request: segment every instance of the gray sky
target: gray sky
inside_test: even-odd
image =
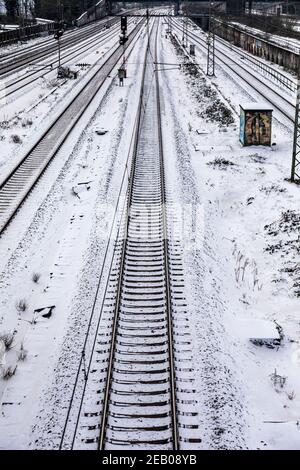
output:
[[[5,12],[4,1],[5,0],[0,0],[0,13],[4,13]]]

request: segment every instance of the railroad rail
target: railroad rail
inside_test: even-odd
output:
[[[45,46],[50,45],[53,39],[53,35],[42,38],[38,41],[31,42],[24,44],[21,48],[17,47],[7,50],[2,51],[0,47],[0,61],[5,60],[22,58],[26,54],[31,52],[34,53],[40,48]],[[73,29],[69,29],[65,30],[64,34],[61,38],[62,42],[68,38],[78,35],[79,29],[75,28]],[[100,27],[107,21],[102,20],[93,25],[88,25],[84,26],[81,30],[82,32],[91,31]]]
[[[122,46],[118,46],[110,55],[97,71],[95,71],[87,82],[44,133],[33,147],[21,160],[0,184],[0,236],[26,197],[35,185],[50,162],[54,157],[90,103],[122,56],[124,50]],[[143,22],[140,22],[130,34],[126,47],[127,48],[136,37],[141,28]]]
[[[0,56],[1,65],[0,66],[0,75],[2,79],[8,74],[14,73],[27,66],[36,63],[39,59],[44,60],[48,57],[50,57],[57,52],[57,43],[53,36],[49,39],[45,45],[44,43],[31,46],[27,49],[18,51],[14,53]],[[79,42],[95,38],[95,30],[99,29],[99,24],[97,28],[88,28],[74,32],[65,36],[62,36],[61,43],[61,49],[62,53],[66,49],[72,46],[77,46]],[[100,26],[105,26],[107,23],[110,27],[118,22],[118,18],[116,18],[104,23],[101,23]]]
[[[50,74],[58,63],[58,58],[53,59],[49,63],[45,62],[39,66],[37,70],[33,70],[25,74],[10,81],[5,82],[5,97],[6,99],[17,92],[24,89],[28,85],[32,85],[33,82]],[[81,54],[90,51],[92,46],[98,47],[115,36],[118,41],[118,28],[116,24],[110,29],[100,33],[76,47],[76,49],[69,52],[62,53],[61,58],[61,65],[66,65],[72,58],[79,58]],[[72,47],[77,44],[75,42]]]
[[[172,242],[169,231],[165,176],[159,81],[158,72],[155,68],[159,24],[158,20],[149,33],[134,135],[130,174],[115,247],[103,297],[101,288],[97,288],[94,311],[100,310],[97,326],[93,328],[88,347],[89,359],[84,353],[85,361],[81,362],[75,384],[60,445],[60,449],[96,449],[100,450],[119,449],[173,449],[186,448],[200,442],[196,406],[192,387],[193,381],[191,363],[191,339],[187,327],[187,314],[184,296],[184,282],[178,242]]]
[[[285,74],[277,70],[273,67],[265,63],[264,61],[252,56],[251,54],[236,46],[230,43],[230,44],[224,39],[220,37],[216,37],[217,43],[223,45],[228,51],[228,47],[231,51],[232,50],[238,54],[242,60],[246,60],[252,67],[260,72],[267,77],[271,77],[273,81],[280,85],[283,89],[291,91],[294,95],[297,89],[297,80],[289,77]]]
[[[291,98],[286,97],[269,84],[263,77],[259,77],[252,68],[247,67],[245,63],[241,64],[238,59],[226,53],[224,49],[220,50],[216,43],[215,48],[215,56],[218,61],[223,64],[232,72],[244,82],[246,83],[270,103],[284,115],[289,121],[294,122],[295,114],[295,106]],[[202,49],[205,54],[207,53],[207,44],[205,40],[192,32],[188,31],[187,36]],[[174,21],[174,28],[180,33],[181,29],[178,23]]]

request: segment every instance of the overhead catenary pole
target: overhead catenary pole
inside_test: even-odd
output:
[[[150,39],[149,22],[149,9],[147,5],[146,14],[146,19],[147,35],[147,50],[151,49],[150,48]]]
[[[299,110],[300,88],[300,52],[299,50],[298,61],[298,73],[297,82],[296,103],[295,110],[294,129],[293,152],[292,157],[291,178],[291,182],[300,182],[300,129]]]
[[[182,42],[184,47],[187,47],[188,28],[188,22],[187,24],[188,19],[186,15],[186,12],[184,12],[183,15],[184,15],[183,22],[183,33]]]
[[[22,38],[26,39],[26,35],[24,29],[25,25],[24,10],[24,0],[21,0],[19,6],[19,13],[20,31],[20,39],[22,42]]]
[[[215,74],[215,26],[214,17],[212,9],[212,1],[210,1],[209,6],[208,28],[207,47],[207,76],[214,76]]]
[[[188,23],[189,19],[188,21],[187,10],[185,13],[186,17],[185,22],[186,23],[185,26],[185,44],[187,48],[188,42]]]
[[[63,23],[64,19],[63,14],[64,6],[61,0],[58,0],[57,6],[58,14],[58,29],[59,27],[58,34],[58,39],[57,37],[58,45],[58,71],[61,67],[61,37],[63,29]]]

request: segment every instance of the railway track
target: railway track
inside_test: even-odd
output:
[[[3,82],[5,85],[5,95],[6,99],[23,89],[28,85],[32,85],[35,81],[45,77],[53,72],[58,64],[57,56],[55,59],[50,59],[42,64],[38,70],[29,71],[23,75],[15,78],[11,81]],[[92,47],[98,47],[115,36],[117,41],[119,29],[116,23],[112,28],[101,33],[86,41],[80,45],[77,45],[76,50],[66,51],[61,55],[61,64],[64,65],[68,64],[70,60],[79,57],[86,52],[90,52]],[[129,22],[129,27],[132,27],[132,21]],[[74,50],[74,45],[72,47]]]
[[[57,43],[53,36],[49,39],[48,39],[46,44],[41,44],[30,46],[27,50],[23,50],[10,54],[0,56],[0,77],[3,79],[8,74],[16,73],[21,69],[40,60],[40,59],[45,60],[45,58],[53,56],[57,51]],[[82,42],[92,38],[100,32],[98,28],[105,27],[106,23],[110,26],[114,25],[118,22],[119,18],[115,18],[104,23],[102,23],[96,28],[81,31],[81,30],[68,34],[61,39],[61,51],[77,45]]]
[[[286,73],[281,72],[275,68],[269,65],[265,61],[234,45],[222,38],[217,36],[216,38],[218,49],[219,47],[220,53],[225,47],[225,52],[232,51],[238,55],[245,63],[263,75],[271,79],[275,83],[281,87],[285,92],[289,91],[292,95],[296,92],[297,86],[297,82],[296,78],[293,78]]]
[[[221,51],[216,43],[215,50],[215,56],[218,61],[223,64],[235,75],[252,88],[284,115],[289,121],[294,122],[295,112],[295,107],[291,100],[283,95],[268,83],[264,76],[259,77],[254,69],[247,67],[247,65],[241,63],[231,55],[227,54],[223,48]],[[201,48],[205,54],[207,51],[207,46],[206,41],[195,34],[191,32],[188,32],[188,37]],[[180,33],[181,29],[178,23],[174,22],[175,29]]]
[[[66,139],[105,81],[108,76],[122,56],[123,50],[123,46],[118,46],[115,50],[98,69],[93,74],[89,80],[59,115],[44,133],[33,147],[21,160],[0,184],[0,236],[9,223],[20,206],[35,185],[46,168]],[[127,48],[136,37],[142,26],[141,21],[130,34],[126,47]]]
[[[1,53],[2,49],[0,46],[0,61],[13,60],[20,58],[25,54],[30,53],[34,53],[38,51],[41,47],[45,47],[50,45],[53,39],[53,34],[48,35],[50,36],[31,39],[28,40],[33,42],[30,42],[20,48],[12,45],[12,49]],[[73,36],[77,35],[79,30],[86,32],[95,28],[97,29],[100,27],[105,25],[107,18],[104,18],[96,23],[80,27],[80,28],[74,27],[76,28],[68,29],[66,30],[63,36],[64,40]]]
[[[60,445],[60,449],[144,449],[173,450],[190,448],[199,442],[198,418],[194,396],[191,362],[191,338],[188,330],[187,309],[184,296],[184,282],[180,254],[180,242],[171,239],[167,206],[159,81],[158,73],[155,69],[159,22],[151,30],[145,59],[141,91],[136,122],[131,168],[125,201],[104,294],[98,287],[94,304],[98,319],[91,335],[86,340],[84,351],[85,360],[80,363]]]
[[[32,85],[36,81],[52,73],[55,68],[58,64],[58,59],[56,58],[48,62],[43,63],[38,70],[33,70],[23,75],[5,83],[5,95],[6,99],[19,91],[24,89],[27,85]],[[66,65],[71,60],[78,57],[86,52],[91,51],[91,46],[98,47],[104,42],[116,36],[116,40],[118,28],[114,28],[97,36],[85,43],[78,46],[75,51],[72,51],[63,53],[61,57],[61,65]]]

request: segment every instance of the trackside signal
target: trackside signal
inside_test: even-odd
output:
[[[64,30],[57,30],[54,36],[54,39],[58,40],[63,36],[64,32]]]
[[[121,30],[124,34],[127,30],[127,18],[126,16],[122,16],[121,19]]]

